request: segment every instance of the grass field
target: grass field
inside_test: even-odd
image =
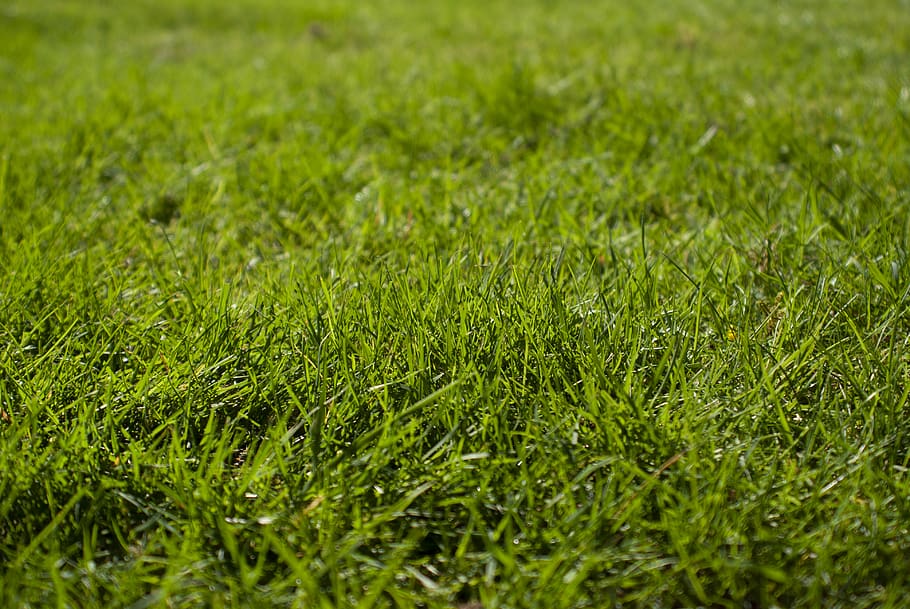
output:
[[[910,591],[910,4],[905,0],[759,2],[453,1],[388,2],[6,0],[0,7],[0,601],[2,607],[418,607],[462,609],[616,607],[902,607]]]

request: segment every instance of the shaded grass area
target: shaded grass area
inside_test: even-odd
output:
[[[683,6],[549,3],[283,3],[139,2],[127,6],[42,0],[0,8],[0,386],[0,595],[9,606],[238,606],[729,607],[898,606],[908,587],[908,258],[910,185],[910,44],[907,3],[694,3]]]

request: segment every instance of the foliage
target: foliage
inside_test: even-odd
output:
[[[910,281],[910,12],[907,2],[589,2],[234,2],[12,0],[0,10],[0,542],[3,606],[244,607],[896,607],[910,586],[910,427],[908,357]]]

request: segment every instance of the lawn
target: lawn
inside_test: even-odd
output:
[[[0,601],[3,607],[178,607],[677,608],[901,607],[910,593],[910,9],[907,0],[830,1],[427,1],[6,0],[0,9]]]

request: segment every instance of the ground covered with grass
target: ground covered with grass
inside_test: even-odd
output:
[[[95,1],[11,0],[0,9],[0,604],[9,607],[895,607],[910,593],[910,76],[910,5],[905,1],[832,2],[486,2]]]

